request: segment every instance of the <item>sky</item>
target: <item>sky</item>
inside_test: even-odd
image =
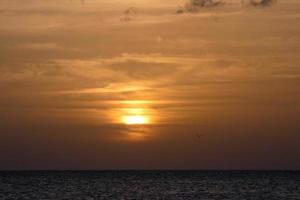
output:
[[[243,4],[238,0],[226,0],[225,4],[189,10],[187,0],[110,0],[0,0],[0,170],[21,170],[52,169],[56,170],[153,169],[300,169],[300,13],[300,0],[279,0],[271,6],[251,6],[245,0]]]

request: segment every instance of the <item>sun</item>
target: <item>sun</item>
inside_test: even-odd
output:
[[[123,116],[122,121],[124,124],[131,125],[144,125],[149,123],[149,118],[147,116],[137,115],[131,115],[127,116]]]

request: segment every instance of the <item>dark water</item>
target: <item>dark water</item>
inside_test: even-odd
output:
[[[300,172],[261,172],[213,171],[209,172],[201,171],[99,171],[71,172],[52,172],[47,171],[43,172],[0,172],[0,199],[31,199],[51,199],[55,200],[66,199],[84,199],[88,200],[95,199],[194,199],[212,200],[217,199],[234,199],[238,200],[249,199],[260,199],[269,200],[276,199],[280,200],[293,199],[300,199]]]

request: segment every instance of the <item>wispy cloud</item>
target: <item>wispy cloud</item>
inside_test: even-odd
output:
[[[252,6],[259,7],[267,7],[272,5],[276,3],[278,1],[276,0],[243,0],[242,2],[247,5],[247,4]]]
[[[19,48],[26,49],[41,50],[59,50],[64,49],[64,48],[55,43],[23,43],[25,44],[21,44],[16,47]]]
[[[183,7],[178,9],[176,13],[178,14],[186,12],[190,12],[192,13],[199,12],[201,9],[206,8],[210,8],[219,6],[224,4],[224,1],[222,0],[190,0],[190,1],[183,6]]]

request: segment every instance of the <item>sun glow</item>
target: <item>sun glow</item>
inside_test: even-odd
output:
[[[128,125],[141,125],[148,124],[149,122],[149,118],[145,116],[139,115],[132,115],[128,116],[124,116],[122,119],[123,123],[127,124]]]
[[[154,113],[153,114],[153,110],[151,107],[151,103],[150,101],[142,100],[128,100],[124,101],[120,101],[119,103],[119,107],[121,108],[115,109],[115,121],[118,123],[128,125],[138,125],[130,127],[131,129],[134,128],[141,128],[146,127],[141,125],[149,125],[154,123],[155,121],[153,117]],[[136,130],[133,131],[136,132]]]

